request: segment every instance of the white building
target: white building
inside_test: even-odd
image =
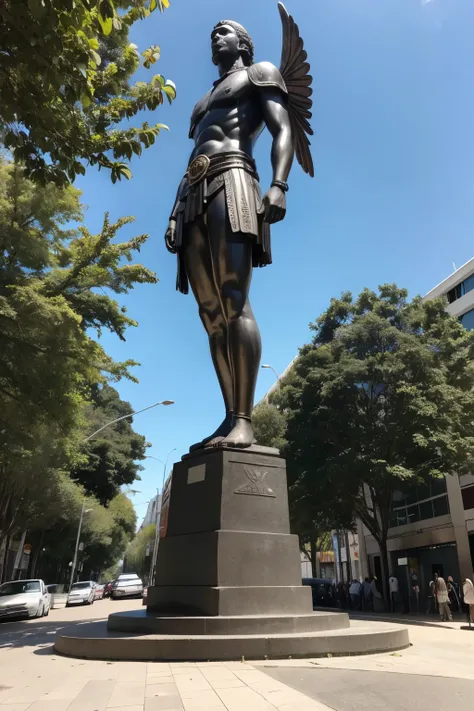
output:
[[[140,528],[143,528],[149,525],[156,525],[159,520],[161,508],[161,495],[157,495],[149,501],[147,511],[144,518],[143,522]]]

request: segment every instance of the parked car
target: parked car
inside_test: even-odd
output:
[[[335,598],[333,581],[329,579],[307,578],[303,578],[302,584],[311,587],[312,592],[313,608],[320,607],[335,607]]]
[[[141,598],[143,594],[143,583],[137,574],[122,574],[113,582],[111,593],[111,598],[116,599],[126,597],[137,597]]]
[[[6,582],[0,586],[0,619],[10,617],[16,617],[37,618],[48,615],[51,607],[51,598],[42,579],[30,579],[28,580],[22,580]]]
[[[105,583],[104,588],[104,597],[110,597],[113,581],[109,581]]]
[[[103,599],[104,595],[104,586],[99,584],[96,584],[94,590],[94,600]]]
[[[81,581],[73,584],[71,587],[67,598],[66,607],[78,604],[87,604],[92,605],[95,598],[95,583],[92,581]]]

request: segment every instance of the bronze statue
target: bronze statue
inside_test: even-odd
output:
[[[189,136],[195,144],[186,173],[179,187],[165,239],[167,248],[178,256],[177,290],[188,293],[188,279],[198,304],[200,316],[209,338],[211,354],[225,403],[226,413],[224,420],[214,433],[193,447],[218,446],[245,448],[254,444],[251,416],[261,353],[260,335],[248,298],[253,268],[271,264],[270,225],[283,219],[286,211],[287,182],[294,154],[305,172],[312,176],[314,172],[307,134],[311,134],[311,77],[298,27],[283,5],[278,4],[283,26],[283,46],[280,70],[268,62],[254,63],[254,47],[248,32],[238,23],[225,20],[216,25],[211,35],[213,63],[218,67],[219,78],[193,111]],[[271,157],[274,179],[262,200],[255,162],[252,157],[254,145],[266,124],[273,138]]]

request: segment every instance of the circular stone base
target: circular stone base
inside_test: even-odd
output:
[[[317,612],[301,615],[209,616],[166,616],[149,613],[145,610],[136,610],[109,614],[107,626],[109,631],[142,634],[152,634],[177,636],[184,635],[198,636],[229,635],[253,635],[257,629],[259,635],[272,634],[297,634],[349,628],[349,616],[345,613]]]
[[[231,660],[300,657],[343,656],[394,651],[409,646],[408,630],[402,627],[393,627],[385,623],[355,622],[350,628],[325,631],[287,634],[193,635],[136,634],[109,631],[105,622],[95,622],[64,629],[57,633],[55,651],[67,656],[91,659],[109,660],[176,661],[227,661]],[[259,630],[259,621],[255,620],[254,630]]]

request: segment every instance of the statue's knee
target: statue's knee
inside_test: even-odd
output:
[[[219,331],[223,329],[225,324],[220,308],[200,307],[199,312],[200,317],[206,331],[210,335]]]

